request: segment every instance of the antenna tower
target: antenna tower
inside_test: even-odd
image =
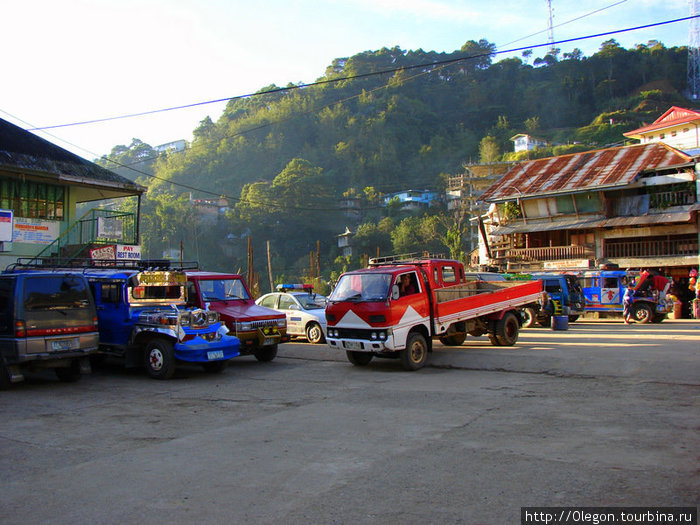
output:
[[[548,23],[547,30],[549,46],[548,54],[554,55],[555,53],[554,49],[553,24],[553,12],[551,2],[551,0],[546,0],[548,9]]]
[[[687,97],[692,100],[697,100],[700,96],[700,34],[698,18],[691,18],[689,25],[690,29],[689,34],[688,59],[687,66]],[[689,0],[690,12],[690,17],[697,17],[698,13],[698,0]]]

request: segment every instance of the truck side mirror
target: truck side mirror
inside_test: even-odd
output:
[[[399,286],[395,284],[395,285],[392,286],[391,297],[393,300],[397,300],[399,298],[400,294]]]

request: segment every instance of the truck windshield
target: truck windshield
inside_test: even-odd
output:
[[[242,281],[238,279],[210,279],[208,280],[199,280],[200,293],[203,301],[220,301],[246,299],[250,298]]]
[[[392,280],[392,274],[387,274],[368,273],[366,274],[347,274],[341,277],[333,292],[329,298],[330,301],[385,301],[388,297],[390,284]]]

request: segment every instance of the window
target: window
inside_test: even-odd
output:
[[[262,299],[260,304],[261,306],[269,308],[275,308],[276,296],[274,295],[270,295]]]
[[[28,181],[23,182],[3,178],[0,182],[0,208],[12,209],[17,217],[21,217],[54,220],[63,220],[65,212],[66,189],[59,186]]]
[[[603,280],[603,288],[618,288],[618,281],[616,277],[605,277]]]
[[[283,310],[287,310],[291,309],[292,306],[295,305],[295,302],[290,296],[286,295],[281,295],[280,298],[279,305],[279,309]]]
[[[560,293],[562,290],[560,282],[557,280],[545,280],[544,285],[545,283],[545,291],[549,293]]]
[[[110,303],[119,304],[122,286],[117,283],[103,283],[101,286],[101,301],[104,303]]]
[[[444,283],[448,283],[457,282],[457,278],[455,270],[455,267],[451,266],[444,266],[442,269],[442,277]]]

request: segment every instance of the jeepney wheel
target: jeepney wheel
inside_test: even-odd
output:
[[[146,345],[144,357],[146,370],[148,374],[151,378],[164,380],[172,378],[174,374],[176,365],[174,354],[174,349],[172,343],[163,339],[152,339]]]
[[[276,358],[278,349],[278,344],[268,346],[264,347],[255,351],[254,355],[259,362],[270,362]]]
[[[650,323],[654,315],[650,306],[644,303],[639,303],[634,306],[632,312],[632,317],[636,322],[643,323]]]
[[[425,338],[419,332],[412,332],[409,335],[405,349],[400,352],[400,357],[403,368],[408,371],[414,371],[423,367],[427,361],[428,353],[428,346]]]
[[[346,351],[347,358],[350,363],[356,366],[365,366],[370,363],[373,358],[373,354],[370,352]]]
[[[82,375],[80,367],[80,363],[78,359],[73,359],[70,364],[66,367],[60,367],[54,368],[54,372],[58,379],[62,382],[76,382],[80,379]]]
[[[523,321],[522,328],[528,328],[534,326],[537,321],[536,318],[537,318],[536,313],[534,309],[530,307],[524,307],[522,310],[523,317]]]
[[[228,364],[228,360],[221,360],[217,361],[202,363],[202,367],[206,373],[214,374],[223,372],[226,368]]]
[[[307,340],[313,344],[319,344],[325,342],[325,340],[321,326],[318,323],[312,322],[307,325],[305,332]]]
[[[448,346],[459,346],[463,344],[466,339],[466,333],[457,333],[452,335],[444,336],[440,337],[439,339],[442,344]]]
[[[517,317],[512,312],[508,312],[496,323],[495,332],[496,337],[501,346],[511,346],[517,343],[519,331],[519,323]]]

